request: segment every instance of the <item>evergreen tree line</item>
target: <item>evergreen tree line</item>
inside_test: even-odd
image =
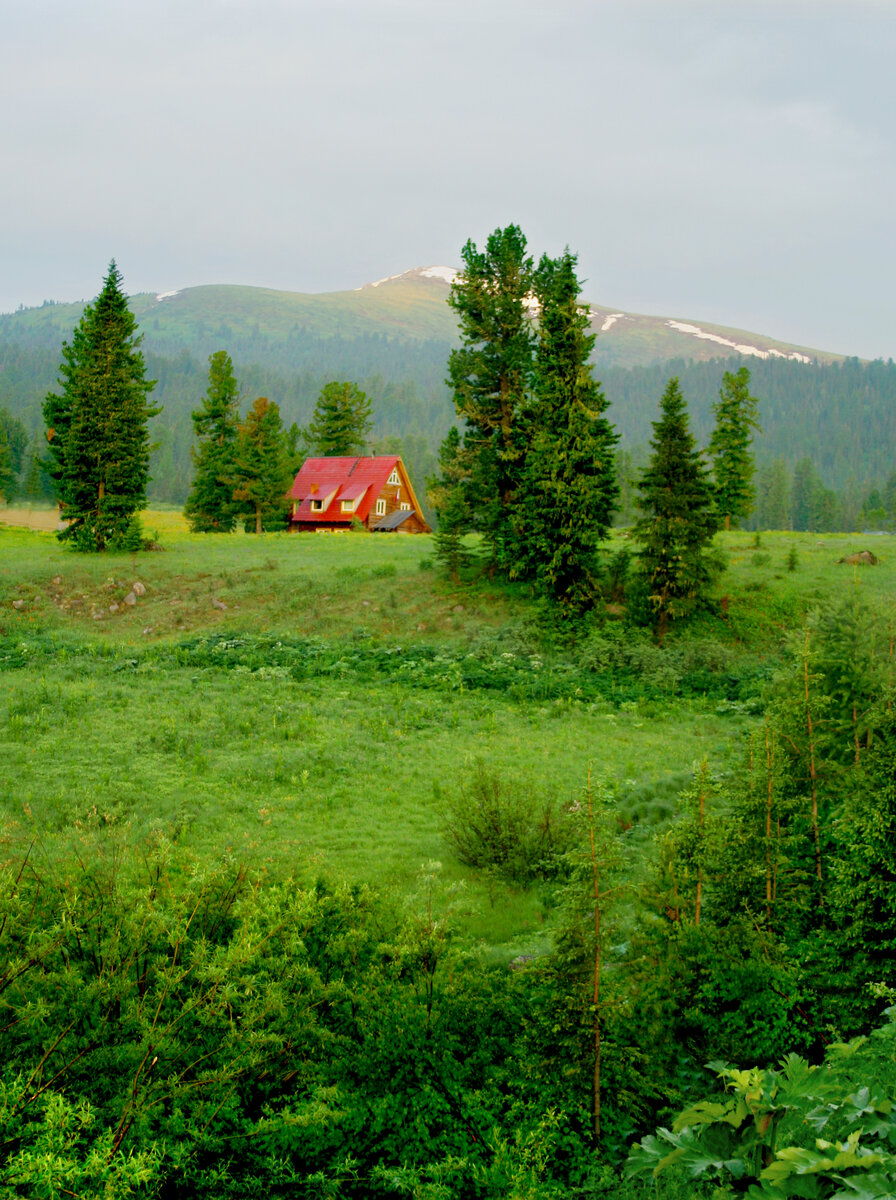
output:
[[[806,365],[786,360],[749,360],[753,391],[762,398],[762,434],[755,439],[754,452],[759,471],[757,505],[753,523],[761,528],[826,528],[889,527],[896,519],[892,498],[891,448],[896,444],[896,364],[879,362]],[[413,456],[430,464],[413,478],[422,480],[432,472],[443,432],[456,416],[451,396],[444,384],[446,348],[441,342],[428,347],[426,370],[415,366],[413,347],[389,343],[378,357],[368,358],[360,345],[348,352],[353,339],[320,339],[320,351],[301,372],[286,358],[279,369],[255,364],[224,340],[211,349],[227,348],[246,395],[265,395],[278,405],[285,423],[307,424],[323,385],[333,379],[353,378],[372,401],[375,417],[373,438],[425,439],[427,451]],[[607,416],[619,433],[620,512],[616,523],[630,524],[636,514],[626,499],[632,480],[646,463],[649,433],[657,402],[671,374],[677,377],[688,400],[696,439],[706,446],[713,424],[712,408],[724,370],[735,372],[744,362],[740,359],[700,363],[674,361],[649,367],[599,369],[608,404]],[[183,504],[191,484],[192,413],[208,379],[206,360],[183,348],[167,356],[148,350],[144,355],[148,376],[158,381],[153,396],[163,411],[153,419],[149,495],[155,501]],[[52,494],[33,463],[44,454],[43,398],[54,385],[59,359],[59,337],[54,328],[52,344],[34,334],[34,343],[0,339],[0,413],[22,423],[31,442],[8,490],[24,500],[50,499]],[[788,473],[788,493],[797,468],[813,477],[815,517],[810,524],[801,505],[781,519],[781,466]],[[761,479],[774,468],[778,477],[765,488]],[[765,502],[769,489],[779,497]]]
[[[203,394],[208,380],[208,367],[184,351],[172,359],[148,353],[144,357],[148,377],[157,380],[154,395],[163,411],[153,419],[149,495],[153,502],[184,504],[192,482],[193,468],[190,454],[193,437],[192,413]],[[434,471],[440,433],[452,421],[453,411],[449,395],[441,384],[429,395],[413,379],[401,381],[391,376],[361,372],[350,376],[371,399],[374,416],[372,445],[383,445],[382,453],[401,453],[414,479],[422,481]],[[18,345],[0,346],[0,425],[15,421],[24,428],[29,444],[9,486],[10,497],[33,501],[51,501],[54,497],[52,486],[36,465],[45,454],[45,430],[42,411],[44,397],[53,387],[59,363],[59,350],[24,350]],[[309,423],[323,386],[346,374],[322,368],[321,373],[282,374],[276,370],[249,365],[235,368],[240,382],[240,397],[264,395],[277,405],[287,428],[294,423],[301,427]],[[444,373],[444,347],[441,369]]]
[[[896,528],[896,471],[892,472],[881,486],[861,486],[853,480],[838,492],[826,487],[811,459],[803,458],[791,469],[783,458],[758,465],[755,476],[755,508],[741,523],[746,530],[784,530],[826,532],[871,529],[879,530]],[[620,491],[619,508],[615,524],[630,527],[637,519],[637,482],[647,462],[648,447],[636,450],[618,450],[616,460]]]

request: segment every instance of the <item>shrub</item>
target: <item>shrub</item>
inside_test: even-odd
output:
[[[557,877],[563,870],[563,857],[572,845],[573,819],[571,810],[553,793],[537,794],[527,781],[503,777],[479,762],[447,807],[444,836],[460,861],[471,867],[492,870],[506,881],[524,884]]]

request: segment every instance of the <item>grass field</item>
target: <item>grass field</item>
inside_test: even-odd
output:
[[[454,588],[432,565],[429,537],[190,535],[178,513],[146,513],[143,526],[164,549],[135,555],[78,556],[60,546],[50,532],[0,525],[0,802],[8,840],[52,847],[97,825],[138,844],[159,834],[177,839],[202,856],[227,854],[277,875],[343,877],[406,892],[426,860],[441,860],[447,881],[464,880],[472,903],[467,927],[510,953],[538,943],[550,918],[547,895],[497,885],[453,860],[442,834],[445,801],[479,761],[524,788],[575,800],[591,772],[608,785],[622,808],[642,815],[632,834],[632,855],[674,811],[674,796],[704,755],[719,770],[740,752],[756,710],[669,682],[674,651],[664,656],[646,641],[628,649],[628,692],[601,669],[608,631],[587,633],[572,647],[546,644],[525,592],[482,584]],[[759,546],[739,532],[723,539],[730,565],[720,584],[721,613],[698,622],[689,635],[690,657],[720,675],[773,670],[783,639],[813,604],[861,589],[875,608],[888,612],[894,585],[892,537],[872,539],[878,568],[836,566],[836,559],[867,544],[861,537],[763,534]],[[137,581],[146,589],[133,605],[124,602]],[[786,570],[787,554],[796,546],[797,570]]]

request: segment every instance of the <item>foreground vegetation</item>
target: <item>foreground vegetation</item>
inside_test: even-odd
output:
[[[0,919],[0,1028],[3,1185],[11,1195],[318,1196],[548,1196],[638,1195],[657,1161],[646,1147],[630,1181],[620,1174],[631,1145],[718,1089],[710,1058],[767,1069],[791,1049],[817,1062],[826,1044],[873,1030],[891,994],[892,639],[890,538],[874,539],[879,567],[834,565],[865,543],[850,537],[723,534],[729,568],[689,631],[659,649],[615,608],[560,638],[522,589],[469,580],[453,585],[431,567],[430,538],[190,536],[178,515],[151,512],[144,522],[161,552],[81,557],[60,548],[51,535],[0,527],[0,722],[4,863]],[[853,1056],[843,1096],[868,1082],[870,1113],[892,1087],[892,1047],[884,1034]],[[685,1182],[703,1137],[692,1114],[675,1131],[685,1149],[657,1177],[672,1193],[729,1184],[710,1165]],[[791,1103],[773,1151],[816,1135]],[[833,1194],[818,1169],[811,1190],[779,1194]]]

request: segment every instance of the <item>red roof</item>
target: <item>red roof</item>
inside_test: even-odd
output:
[[[294,522],[318,522],[350,524],[353,519],[364,521],[391,474],[400,460],[399,456],[311,458],[307,459],[296,477],[289,496],[302,502],[292,518]],[[311,499],[324,500],[333,493],[336,488],[336,493],[325,511],[311,511]],[[341,500],[355,500],[362,496],[354,512],[342,512]]]

